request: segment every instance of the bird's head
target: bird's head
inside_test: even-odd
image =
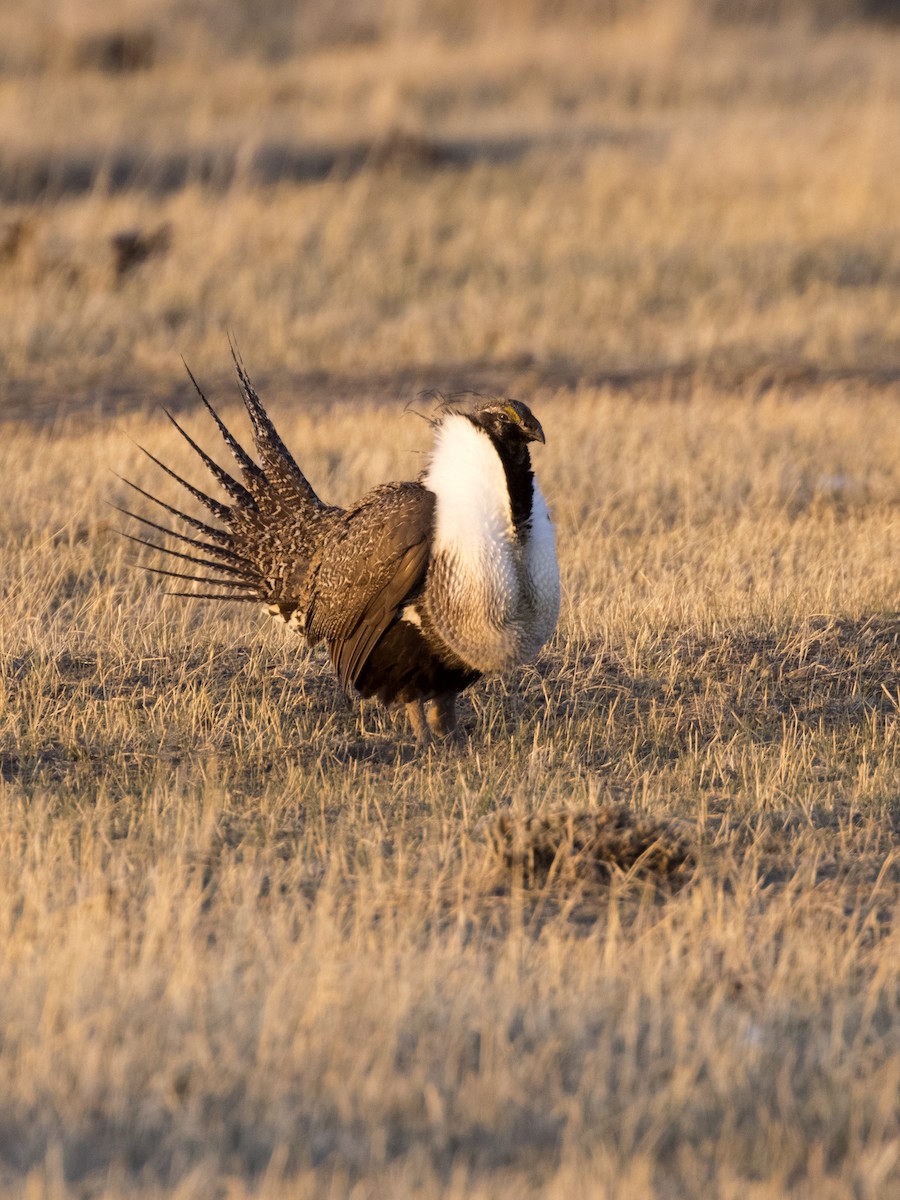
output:
[[[482,405],[468,414],[472,422],[484,429],[494,442],[510,449],[524,447],[530,442],[545,442],[544,432],[539,422],[527,405],[518,400],[508,399],[500,399]]]

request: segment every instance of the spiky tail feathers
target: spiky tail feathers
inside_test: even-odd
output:
[[[189,378],[238,465],[240,480],[227,473],[197,444],[167,409],[165,414],[232,502],[219,501],[187,481],[148,451],[140,447],[154,463],[205,508],[218,525],[189,514],[127,480],[122,480],[133,490],[182,523],[192,532],[171,527],[119,506],[119,511],[150,529],[164,534],[186,549],[125,533],[129,540],[161,552],[183,563],[206,569],[202,574],[141,564],[149,571],[176,580],[208,585],[212,590],[174,590],[173,595],[262,603],[275,615],[303,626],[302,615],[297,610],[308,565],[327,528],[342,510],[324,504],[313,490],[273,426],[232,345],[232,351],[244,405],[250,419],[258,462],[240,445],[213,408],[187,367]]]

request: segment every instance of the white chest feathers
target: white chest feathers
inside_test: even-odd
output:
[[[434,449],[423,483],[436,497],[435,533],[426,602],[432,624],[457,655],[473,668],[483,672],[500,670],[534,657],[555,629],[559,611],[560,591],[554,528],[538,486],[534,481],[530,523],[517,533],[513,522],[506,474],[495,446],[487,434],[462,415],[450,413],[439,425]]]

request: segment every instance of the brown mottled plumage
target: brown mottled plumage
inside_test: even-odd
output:
[[[157,573],[212,586],[216,590],[174,594],[259,602],[303,633],[311,645],[324,640],[345,691],[405,705],[419,741],[455,730],[455,696],[486,671],[506,668],[536,653],[555,626],[559,595],[552,525],[531,472],[528,442],[544,439],[541,427],[523,403],[505,400],[482,403],[469,413],[447,410],[434,422],[438,444],[420,481],[382,484],[345,510],[321,502],[275,431],[236,354],[235,362],[253,432],[258,463],[239,445],[190,376],[240,469],[240,481],[219,467],[167,412],[169,418],[230,498],[229,505],[200,491],[152,456],[148,457],[206,507],[221,527],[196,519],[131,484],[135,490],[187,524],[199,538],[123,510],[143,524],[178,539],[191,553],[138,538],[131,539],[208,570],[209,575],[149,568]]]

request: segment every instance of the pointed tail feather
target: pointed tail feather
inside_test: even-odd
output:
[[[241,591],[256,591],[256,583],[247,581],[224,580],[174,571],[145,564],[141,564],[142,568],[150,573],[171,578],[180,579],[191,582],[196,582],[237,589]]]
[[[192,485],[176,473],[143,447],[139,447],[150,460],[185,489],[188,493],[205,506],[213,516],[217,517],[222,522],[227,523],[230,512],[230,507],[216,500]]]
[[[261,469],[240,445],[225,425],[205,395],[187,364],[182,360],[189,378],[195,389],[200,400],[215,423],[228,447],[244,473],[257,480],[262,480],[266,477]]]
[[[135,491],[174,516],[182,520],[191,527],[223,543],[227,544],[229,540],[229,534],[227,530],[218,529],[189,515],[157,498],[131,481],[117,475],[120,480]]]
[[[229,335],[229,343],[233,360],[240,384],[245,407],[251,421],[257,450],[267,471],[274,471],[280,477],[289,476],[293,485],[313,503],[320,504],[319,499],[284,444],[262,405],[245,369],[234,342]]]
[[[208,600],[222,600],[232,602],[258,603],[257,597],[248,595],[231,595],[223,593],[215,593],[188,591],[166,591],[162,594],[169,596]]]
[[[216,480],[234,501],[255,508],[254,498],[248,490],[219,466],[190,436],[178,422],[168,409],[163,408],[166,417],[187,443],[195,452]]]
[[[237,554],[221,545],[215,545],[171,529],[127,509],[119,505],[108,502],[113,509],[127,517],[192,547],[211,553],[227,560],[238,561],[250,565]],[[132,537],[126,533],[125,536]]]
[[[234,576],[239,580],[245,575],[243,570],[222,562],[190,555],[150,540],[130,534],[126,531],[120,530],[120,534],[132,542],[196,565],[208,567]]]

